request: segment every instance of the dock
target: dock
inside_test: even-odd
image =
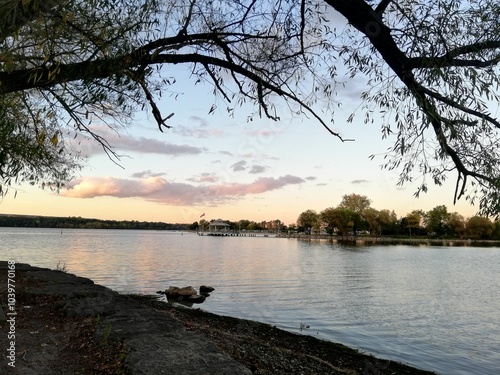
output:
[[[207,236],[228,237],[276,237],[278,236],[274,233],[270,234],[266,233],[250,232],[241,232],[235,231],[237,232],[229,231],[208,231],[206,232],[197,232],[198,235],[203,236]]]

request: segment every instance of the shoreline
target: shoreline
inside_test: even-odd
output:
[[[125,295],[96,284],[91,280],[60,271],[20,264],[15,264],[13,275],[6,262],[0,262],[1,285],[7,285],[9,276],[14,275],[17,319],[15,323],[15,369],[7,374],[42,374],[46,375],[65,374],[168,374],[172,375],[199,374],[354,374],[433,374],[428,371],[365,354],[340,344],[283,330],[264,323],[214,314],[198,309],[176,307],[146,295]],[[1,300],[4,311],[9,312],[8,296],[2,291]],[[4,348],[8,348],[7,335],[2,334],[0,342]],[[7,322],[1,321],[2,332],[6,332]],[[1,366],[11,370],[3,357]],[[61,363],[67,366],[61,373]]]
[[[259,352],[256,348],[245,349],[245,355],[241,356],[241,348],[226,341],[227,337],[221,340],[220,335],[224,336],[235,331],[237,337],[231,340],[235,344],[242,340],[241,336],[250,337],[265,350],[270,350],[270,346],[275,345],[274,352],[284,351],[296,357],[300,357],[321,363],[326,368],[304,373],[315,374],[392,374],[436,374],[432,371],[419,369],[408,364],[386,359],[352,348],[340,343],[327,340],[304,334],[296,333],[279,328],[271,324],[217,314],[202,310],[173,305],[151,299],[152,295],[136,295],[133,296],[156,309],[168,311],[182,322],[187,329],[194,331],[212,340],[226,351],[233,358],[246,365],[253,370],[257,368],[254,362],[259,362],[258,355],[248,357],[248,352]],[[301,370],[296,368],[276,369],[261,368],[253,373],[272,375],[277,373],[284,374],[303,374],[304,365]],[[280,365],[285,366],[282,361],[280,358]],[[277,357],[283,354],[278,352]],[[328,372],[329,368],[333,372]]]
[[[363,235],[355,236],[339,236],[317,235],[307,235],[299,234],[297,235],[283,235],[277,237],[303,240],[308,241],[325,241],[333,243],[347,244],[351,244],[363,246],[370,245],[393,245],[434,246],[457,247],[500,247],[500,240],[494,240],[460,239],[450,238],[452,239],[430,238],[419,238],[375,236],[367,236]]]

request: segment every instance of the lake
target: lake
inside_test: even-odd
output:
[[[395,360],[442,374],[499,374],[500,365],[500,248],[407,246],[347,246],[325,242],[312,242],[283,238],[245,237],[211,237],[179,232],[112,230],[91,230],[0,228],[0,258],[53,269],[64,264],[68,271],[121,292],[154,293],[171,285],[198,287],[203,284],[214,286],[216,291],[199,307],[215,313],[266,322],[291,331],[300,332],[301,323],[309,325],[302,333],[341,343],[381,357]]]

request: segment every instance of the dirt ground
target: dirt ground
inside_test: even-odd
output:
[[[65,374],[99,374],[106,375],[126,373],[122,365],[126,351],[124,343],[101,340],[95,340],[94,335],[98,322],[97,318],[73,316],[69,318],[62,307],[61,297],[56,295],[31,295],[28,291],[32,286],[36,285],[36,281],[26,279],[21,273],[17,271],[16,284],[16,305],[17,311],[15,333],[16,355],[15,368],[8,366],[3,355],[0,371],[1,374],[17,374],[21,375],[40,374],[46,375]],[[4,322],[1,326],[1,338],[2,348],[8,348],[7,326]],[[0,280],[5,280],[5,270],[0,270]],[[0,297],[2,302],[6,301],[4,289]]]
[[[216,346],[257,375],[288,374],[426,374],[430,373],[389,361],[378,359],[355,351],[342,345],[284,331],[266,324],[212,314],[198,309],[181,308],[158,301],[152,296],[133,296],[149,309],[171,315],[180,321],[186,329],[214,342]],[[101,375],[130,374],[125,362],[128,351],[127,343],[95,336],[101,317],[68,316],[60,295],[34,295],[28,292],[36,280],[23,277],[22,272],[18,272],[16,283],[16,305],[19,312],[16,318],[16,368],[8,367],[3,355],[0,373],[25,375],[38,374],[48,375],[63,374]],[[1,338],[2,348],[8,348],[7,323],[1,323]],[[5,312],[6,289],[0,295]],[[0,280],[6,280],[5,270],[0,270]],[[207,373],[200,370],[200,374]]]

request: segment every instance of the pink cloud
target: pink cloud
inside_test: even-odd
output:
[[[213,205],[241,198],[248,195],[262,194],[266,192],[283,188],[289,185],[305,183],[305,180],[296,176],[287,175],[276,178],[260,178],[250,183],[236,183],[205,185],[197,186],[184,183],[170,182],[159,176],[140,179],[124,179],[108,177],[88,177],[75,180],[70,184],[68,189],[61,192],[62,196],[74,198],[91,198],[103,196],[110,196],[120,198],[141,198],[158,203],[170,205]]]

